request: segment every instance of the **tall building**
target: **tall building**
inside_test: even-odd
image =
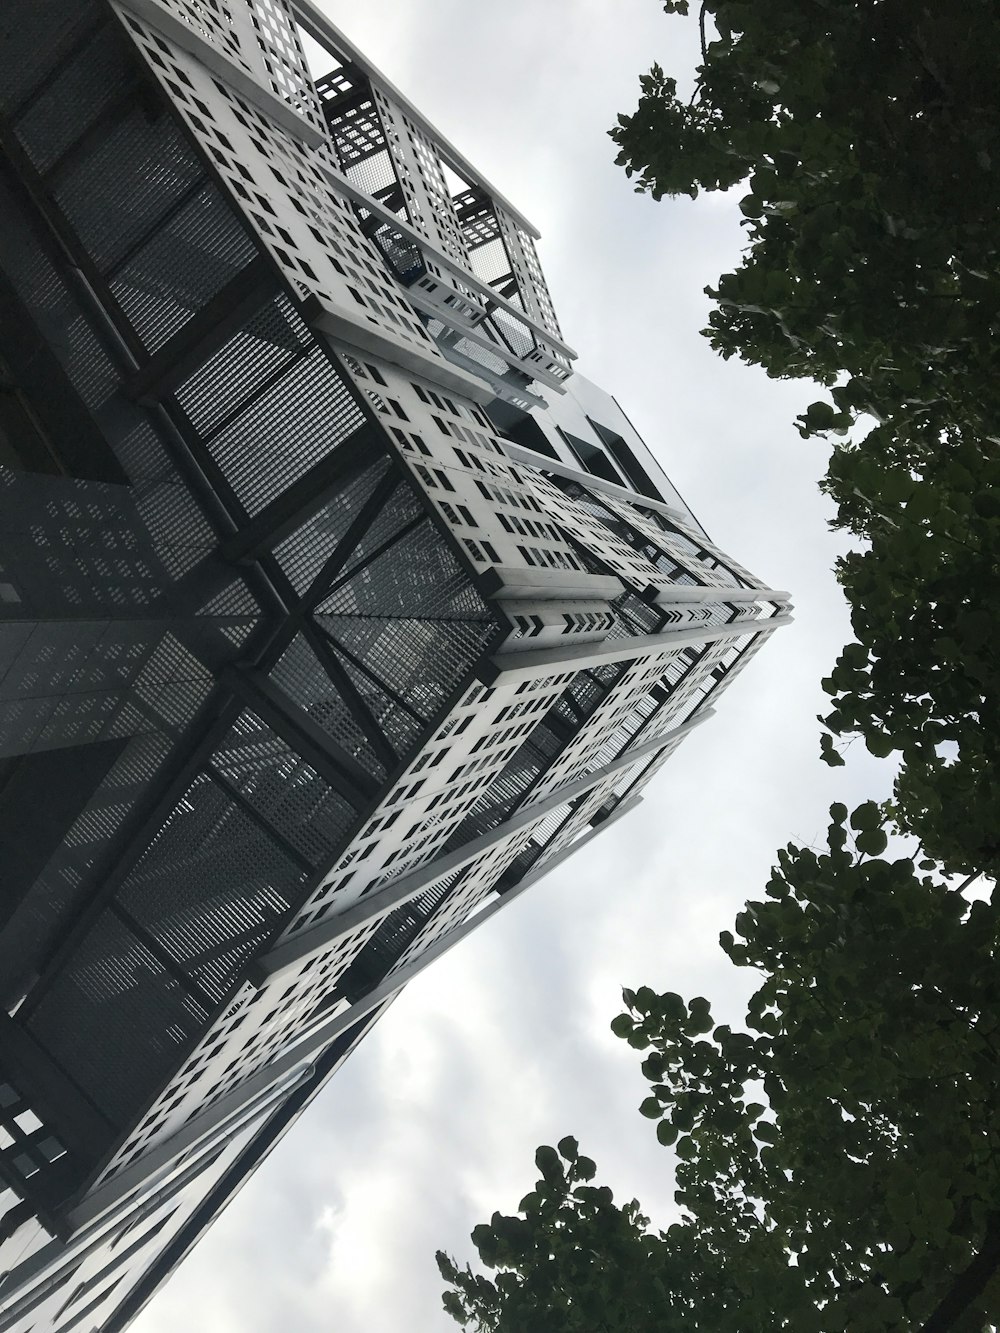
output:
[[[310,0],[4,0],[0,13],[3,160],[0,175],[0,928],[0,1331],[122,1330],[411,977],[639,802],[646,783],[774,630],[789,619],[786,595],[766,588],[710,542],[613,398],[573,372],[526,220],[323,16]]]

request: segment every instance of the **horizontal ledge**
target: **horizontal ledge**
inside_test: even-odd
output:
[[[785,604],[790,601],[790,592],[763,588],[748,588],[711,585],[679,585],[669,588],[656,588],[655,604],[694,603],[716,602],[720,603],[741,604],[761,601]]]
[[[536,364],[528,361],[500,342],[492,340],[479,331],[481,324],[473,324],[461,317],[444,303],[437,302],[423,293],[417,285],[406,287],[406,296],[410,303],[430,317],[438,320],[456,335],[473,344],[556,393],[566,394],[565,381]],[[489,318],[488,311],[481,322]]]
[[[465,353],[459,352],[454,343],[449,343],[441,339],[437,344],[441,352],[448,360],[489,385],[493,390],[495,396],[511,403],[523,411],[526,405],[544,408],[548,406],[547,400],[542,398],[538,394],[495,373]]]
[[[493,401],[495,395],[483,382],[446,359],[433,342],[429,341],[426,351],[377,331],[372,326],[330,309],[315,296],[306,297],[302,310],[303,316],[312,328],[330,337],[339,346],[335,349],[356,357],[359,350],[366,351],[425,379],[463,395],[484,406]]]
[[[325,160],[317,159],[315,164],[332,188],[393,228],[408,239],[440,269],[446,271],[458,279],[462,286],[480,295],[491,307],[501,309],[534,333],[541,342],[572,360],[578,359],[576,351],[518,307],[479,279],[470,271],[433,246],[426,236],[398,215],[351,182],[345,175]],[[407,289],[401,285],[404,295]],[[442,317],[439,310],[436,317]]]
[[[620,596],[625,590],[625,585],[617,576],[580,573],[558,569],[535,569],[524,567],[496,565],[476,577],[476,586],[481,595],[492,600],[578,601],[583,600],[610,601]]]
[[[671,652],[692,644],[705,644],[767,632],[791,622],[793,617],[788,613],[761,619],[743,619],[721,626],[710,626],[665,630],[658,634],[636,636],[631,638],[539,649],[493,656],[482,663],[477,672],[478,680],[491,687],[502,678],[505,685],[518,683],[563,670],[583,670],[590,666],[610,664]]]
[[[692,521],[689,516],[664,502],[623,487],[568,464],[502,438],[503,449],[513,461],[536,470],[554,474],[577,482],[585,488],[626,502],[637,507],[650,509],[679,524],[686,525]]]

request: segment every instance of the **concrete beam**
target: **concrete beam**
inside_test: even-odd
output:
[[[483,662],[477,670],[478,679],[487,686],[494,686],[502,679],[505,686],[519,683],[566,670],[582,670],[592,667],[674,652],[687,646],[702,645],[771,631],[792,622],[793,617],[788,613],[764,619],[742,619],[726,625],[668,629],[652,635],[639,635],[626,639],[606,640],[600,643],[565,644],[557,647],[515,652],[499,653]]]
[[[475,578],[476,586],[481,595],[492,600],[507,601],[611,601],[622,595],[626,589],[624,582],[616,576],[574,572],[568,570],[502,566],[494,566]]]

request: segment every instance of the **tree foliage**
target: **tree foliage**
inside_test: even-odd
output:
[[[824,684],[834,703],[825,725],[836,735],[862,734],[871,753],[885,756],[897,751],[904,760],[895,793],[896,824],[920,837],[926,850],[955,874],[983,870],[995,878],[1000,870],[1000,659],[995,628],[1000,620],[1000,451],[988,452],[954,434],[939,442],[913,438],[911,466],[899,466],[898,450],[864,457],[836,453],[830,467],[831,486],[854,487],[842,505],[868,538],[864,548],[840,560],[839,574],[851,604],[855,642],[847,646]],[[836,751],[827,733],[825,752],[836,763]]]
[[[593,1161],[581,1155],[575,1138],[565,1137],[556,1148],[540,1146],[535,1161],[541,1175],[534,1188],[520,1203],[520,1216],[510,1217],[495,1213],[490,1224],[476,1227],[472,1237],[484,1265],[499,1272],[493,1281],[467,1267],[460,1269],[442,1252],[437,1255],[439,1269],[452,1288],[444,1298],[445,1308],[462,1324],[483,1330],[500,1329],[531,1333],[589,1333],[604,1326],[621,1331],[647,1329],[663,1307],[667,1292],[660,1271],[658,1242],[635,1200],[623,1207],[615,1206],[610,1188],[590,1185],[597,1169]]]
[[[658,65],[642,78],[640,106],[610,133],[620,149],[618,162],[656,197],[748,186],[742,205],[749,244],[738,270],[719,279],[709,333],[714,346],[782,377],[803,376],[830,385],[850,376],[833,394],[833,407],[812,409],[802,422],[805,430],[833,430],[864,410],[900,430],[912,422],[968,425],[980,439],[997,432],[994,340],[1000,299],[1000,240],[995,223],[1000,203],[1000,13],[992,0],[954,0],[946,6],[923,0],[705,0],[701,15],[716,31],[705,47],[694,98],[686,102]],[[686,14],[685,2],[663,6]]]
[[[998,848],[990,824],[1000,799],[1000,732],[996,717],[1000,662],[989,627],[996,622],[1000,395],[997,347],[1000,313],[1000,6],[984,0],[705,0],[700,13],[703,55],[693,98],[685,100],[658,64],[642,80],[639,107],[612,130],[621,166],[655,197],[741,188],[747,244],[740,266],[707,291],[714,301],[706,333],[719,353],[761,366],[773,377],[805,377],[829,388],[830,399],[813,403],[797,421],[802,435],[842,435],[867,420],[869,433],[836,446],[824,486],[837,504],[837,524],[871,543],[871,550],[841,562],[838,572],[852,607],[856,640],[830,677],[835,735],[860,734],[874,754],[900,753],[903,763],[894,816],[953,870],[997,869]],[[687,14],[687,0],[667,0],[666,11]],[[835,764],[839,753],[828,734],[823,752]]]
[[[784,1328],[801,1333],[975,1333],[1000,1318],[1000,1162],[998,908],[988,901],[972,901],[907,859],[889,860],[879,807],[869,801],[852,813],[835,804],[823,853],[791,845],[780,853],[763,901],[750,903],[721,942],[733,964],[762,974],[741,1031],[714,1022],[708,1000],[643,989],[625,992],[626,1011],[613,1021],[612,1030],[640,1052],[651,1091],[639,1109],[676,1157],[676,1199],[681,1219],[663,1232],[650,1233],[636,1203],[616,1210],[609,1192],[590,1185],[593,1163],[579,1174],[574,1140],[538,1152],[542,1179],[515,1219],[497,1216],[472,1236],[493,1279],[441,1262],[452,1287],[445,1306],[465,1326],[502,1333],[531,1333],[531,1329],[745,1333]]]

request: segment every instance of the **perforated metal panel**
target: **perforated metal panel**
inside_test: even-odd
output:
[[[265,824],[313,866],[322,866],[341,843],[356,820],[356,812],[346,800],[331,789],[299,755],[248,709],[241,713],[227,737],[212,754],[212,769],[233,787]]]
[[[62,1066],[71,1070],[88,1097],[117,1124],[126,1124],[142,1088],[153,1085],[168,1072],[186,1043],[205,1023],[209,1011],[121,921],[107,913],[78,945],[71,963],[61,973],[33,1015],[30,1030]]]
[[[271,680],[327,734],[338,749],[360,763],[368,775],[376,781],[385,781],[386,769],[334,680],[329,677],[321,660],[302,634],[297,634],[271,672]]]

